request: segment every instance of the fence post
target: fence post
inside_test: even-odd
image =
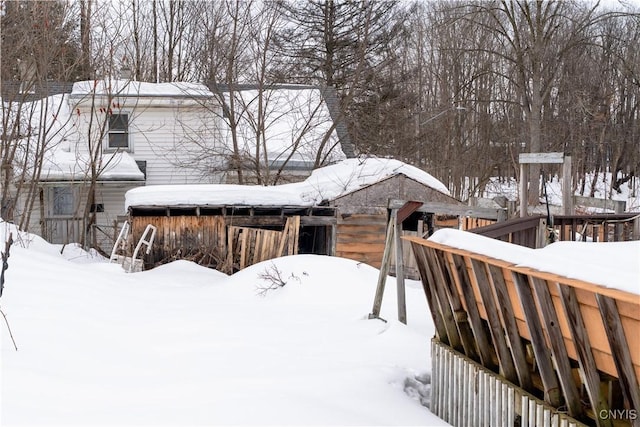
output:
[[[572,165],[571,156],[565,154],[563,161],[562,175],[563,175],[562,191],[563,205],[564,215],[572,215],[574,211],[573,203],[572,190]]]

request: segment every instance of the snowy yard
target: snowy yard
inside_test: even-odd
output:
[[[418,402],[416,390],[405,391],[405,380],[430,371],[429,339],[435,334],[420,282],[407,281],[408,327],[396,321],[395,280],[389,279],[381,316],[389,321],[367,320],[373,302],[378,269],[344,259],[304,254],[262,263],[230,276],[181,260],[143,273],[126,274],[120,267],[88,256],[69,245],[61,257],[60,246],[51,246],[35,236],[30,242],[12,247],[1,306],[8,317],[19,351],[14,351],[6,326],[2,323],[1,424],[112,425],[446,425]],[[260,287],[270,284],[259,276],[275,266],[288,284],[259,296]],[[8,228],[3,222],[2,238]]]

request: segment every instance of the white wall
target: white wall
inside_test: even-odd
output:
[[[114,98],[107,107],[107,99],[102,97],[79,99],[71,96],[71,105],[77,130],[75,142],[81,152],[88,152],[89,126],[93,118],[91,137],[96,142],[104,132],[100,126],[106,118],[109,110],[129,114],[130,147],[129,151],[135,160],[146,161],[146,185],[168,184],[218,183],[222,181],[222,172],[215,171],[213,165],[221,160],[214,155],[221,153],[224,143],[221,134],[220,106],[213,103],[213,99],[191,99],[186,97],[166,96],[168,97]],[[105,159],[111,154],[106,149],[103,155]]]

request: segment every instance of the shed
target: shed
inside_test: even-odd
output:
[[[187,259],[227,272],[232,272],[261,261],[279,256],[301,253],[342,256],[379,267],[381,263],[391,203],[395,201],[416,201],[432,207],[431,211],[416,212],[404,222],[404,229],[422,235],[438,226],[437,214],[449,215],[451,211],[458,213],[465,205],[449,195],[446,187],[441,182],[422,170],[393,159],[362,158],[344,160],[333,165],[317,169],[303,182],[272,186],[246,186],[226,184],[181,186],[150,186],[133,189],[126,193],[126,205],[134,241],[139,239],[148,223],[159,228],[155,243],[144,264],[147,268],[176,259]]]

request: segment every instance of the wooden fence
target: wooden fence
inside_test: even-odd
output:
[[[467,230],[473,233],[532,248],[537,248],[545,246],[552,233],[555,240],[566,241],[564,240],[598,242],[619,241],[640,240],[640,216],[636,213],[627,213],[625,214],[571,215],[559,215],[553,216],[553,227],[549,227],[547,217],[542,215],[518,218]]]
[[[564,412],[551,408],[533,395],[506,381],[500,376],[438,341],[434,339],[432,343],[432,373],[431,377],[432,397],[430,410],[444,420],[455,426],[473,427],[478,426],[505,427],[537,427],[541,426],[558,427],[580,427],[585,425],[571,418]]]
[[[615,425],[639,425],[640,396],[640,297],[635,294],[553,274],[521,267],[484,255],[413,237],[404,237],[411,242],[436,330],[436,340],[471,359],[554,408],[562,408],[573,418],[591,425],[608,426],[614,425],[609,414],[620,414]]]
[[[233,271],[240,270],[248,266],[267,260],[286,255],[293,255],[298,253],[298,242],[300,226],[300,216],[288,217],[283,231],[271,230],[256,228],[229,226],[227,247],[228,265],[232,266]]]
[[[83,218],[51,218],[47,217],[42,220],[42,237],[49,242],[55,244],[83,243],[97,250],[103,255],[108,256],[115,242],[120,227],[124,220],[115,221],[110,224],[91,224],[86,231],[83,227]]]

